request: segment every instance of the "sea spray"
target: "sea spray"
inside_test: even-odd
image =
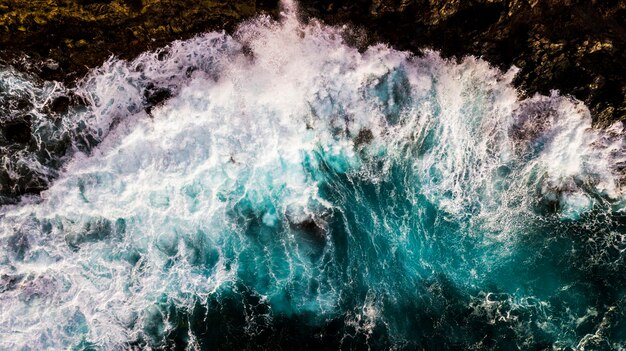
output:
[[[145,54],[131,62],[112,59],[86,76],[72,93],[84,99],[84,109],[68,112],[58,130],[71,131],[51,186],[39,196],[0,208],[0,303],[0,349],[233,348],[401,348],[621,348],[623,344],[626,221],[624,211],[624,132],[619,123],[604,131],[592,129],[589,111],[580,102],[556,94],[521,99],[511,83],[516,71],[502,72],[471,56],[455,63],[426,50],[419,57],[378,44],[362,52],[344,43],[345,30],[317,23],[299,24],[293,3],[288,3],[279,23],[263,16],[241,26],[233,35],[210,33]]]

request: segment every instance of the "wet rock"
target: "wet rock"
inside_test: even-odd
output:
[[[124,2],[132,11],[139,12],[143,7],[143,1],[141,0],[125,0]]]
[[[55,98],[50,105],[50,110],[55,113],[60,114],[66,113],[68,111],[70,104],[70,98],[66,96],[60,96],[56,98]]]
[[[71,83],[85,74],[89,68],[99,66],[112,55],[130,59],[147,50],[161,47],[176,39],[185,39],[209,30],[231,29],[242,20],[263,13],[278,14],[278,0],[240,0],[228,1],[224,0],[206,1],[182,0],[178,1],[160,0],[46,0],[34,2],[30,0],[13,0],[0,4],[0,63],[4,61],[19,66],[22,59],[26,57],[30,60],[44,62],[32,70],[45,79]],[[47,62],[56,62],[50,67]]]
[[[374,138],[374,136],[370,129],[363,129],[361,130],[360,130],[357,136],[354,141],[355,146],[357,146],[370,143]]]
[[[9,121],[3,122],[0,124],[0,128],[5,139],[10,142],[16,143],[25,144],[29,142],[31,138],[31,119],[29,115]]]
[[[168,99],[172,97],[172,93],[170,89],[162,87],[157,87],[153,85],[149,85],[146,89],[144,93],[145,103],[145,108],[147,113],[150,114],[153,108],[161,104]]]
[[[545,94],[554,89],[582,100],[590,107],[596,126],[606,126],[617,120],[626,120],[626,0],[589,1],[573,0],[476,0],[470,1],[448,0],[299,0],[303,19],[317,17],[330,24],[353,24],[350,33],[363,33],[347,39],[362,48],[376,42],[386,42],[397,48],[418,52],[424,48],[435,48],[448,57],[461,57],[469,54],[480,56],[505,70],[514,64],[521,69],[515,83],[529,95],[539,92]],[[173,40],[188,38],[198,33],[216,29],[231,29],[243,20],[263,12],[278,16],[278,0],[193,1],[139,0],[47,0],[43,1],[16,0],[0,4],[0,62],[9,62],[49,80],[61,80],[71,84],[91,67],[98,66],[111,55],[130,59],[146,50],[160,48]],[[44,63],[33,67],[25,63],[24,57]]]
[[[397,48],[417,52],[426,47],[440,50],[444,56],[457,58],[470,54],[482,57],[505,70],[514,65],[521,69],[515,82],[528,96],[537,92],[548,94],[554,88],[565,94],[570,94],[583,101],[590,107],[596,126],[606,127],[616,120],[626,120],[626,0],[596,1],[556,0],[539,1],[535,0],[476,0],[472,1],[438,0],[301,0],[305,16],[318,17],[331,24],[349,23],[365,29],[369,40],[361,45],[377,42],[386,42]]]

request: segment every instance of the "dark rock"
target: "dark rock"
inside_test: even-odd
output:
[[[374,138],[373,133],[368,129],[364,129],[360,130],[357,136],[354,141],[354,144],[357,146],[370,143]]]
[[[55,98],[50,105],[50,110],[55,113],[60,114],[66,113],[68,111],[70,104],[70,98],[66,96],[60,96],[56,98]]]
[[[460,57],[470,54],[479,56],[504,69],[514,65],[522,68],[515,82],[528,96],[536,92],[545,93],[555,89],[584,101],[590,108],[596,125],[605,126],[616,120],[626,120],[626,0],[470,0],[299,0],[303,19],[316,17],[330,24],[353,24],[346,37],[349,42],[362,48],[376,42],[385,42],[399,49],[417,52],[428,47],[440,50],[445,57]],[[131,59],[145,50],[160,48],[175,39],[184,39],[208,30],[231,29],[242,20],[263,12],[278,16],[278,0],[193,1],[139,0],[14,0],[0,5],[0,62],[8,62],[21,69],[30,71],[45,79],[72,83],[91,67],[98,66],[111,55]],[[44,63],[34,68],[24,63],[24,57]]]
[[[172,93],[170,89],[165,88],[161,87],[155,87],[153,84],[144,91],[145,105],[146,112],[150,114],[153,108],[159,105],[168,99],[172,97]]]
[[[142,0],[124,0],[124,2],[132,11],[139,12],[143,8],[143,4]]]
[[[20,118],[2,123],[0,126],[2,133],[7,141],[17,143],[24,144],[29,142],[31,138],[31,125],[30,116],[25,116]]]
[[[437,49],[446,57],[461,57],[470,54],[482,57],[503,69],[507,69],[512,65],[518,66],[521,70],[515,82],[528,96],[538,92],[545,94],[556,88],[563,94],[570,94],[583,101],[590,107],[596,126],[606,126],[616,120],[626,121],[626,0],[598,1],[552,0],[475,0],[469,1],[445,0],[302,0],[303,17],[318,17],[330,24],[350,23],[365,30],[369,38],[362,45],[383,41],[397,48],[417,52],[426,47]]]
[[[278,14],[278,0],[255,1],[251,0],[217,0],[206,1],[184,0],[175,1],[163,0],[45,0],[41,1],[13,0],[8,2],[0,1],[0,63],[7,62],[21,69],[32,71],[47,80],[56,80],[71,83],[85,74],[89,68],[99,66],[112,54],[128,60],[147,50],[159,48],[176,39],[185,39],[209,30],[231,29],[242,20],[263,13]],[[30,69],[24,66],[24,57],[45,63],[38,68]]]

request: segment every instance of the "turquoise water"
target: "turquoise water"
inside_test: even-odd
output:
[[[589,111],[581,102],[556,94],[522,99],[511,83],[516,71],[500,72],[477,58],[449,61],[428,50],[418,57],[379,44],[362,52],[343,43],[343,30],[315,23],[299,24],[288,9],[280,23],[263,17],[243,25],[233,36],[212,32],[128,62],[113,59],[84,78],[73,92],[87,102],[84,108],[68,111],[55,130],[70,145],[56,163],[46,164],[19,154],[3,159],[50,175],[50,189],[0,208],[0,302],[0,349],[285,349],[624,349],[626,338],[626,221],[624,189],[624,135],[621,123],[603,131],[592,129]],[[26,86],[37,102],[66,89],[62,86]],[[147,95],[161,88],[173,97],[146,112]],[[61,139],[40,137],[45,128],[32,128],[42,150]],[[29,78],[8,72],[14,86],[29,85]],[[42,107],[34,103],[35,124],[45,122]]]

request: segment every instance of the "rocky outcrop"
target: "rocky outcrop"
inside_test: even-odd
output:
[[[0,0],[0,60],[7,62],[38,74],[45,79],[71,81],[83,75],[88,69],[99,65],[111,55],[127,58],[131,58],[146,50],[161,47],[176,39],[184,39],[205,31],[231,28],[242,20],[263,12],[276,14],[278,0],[204,0],[200,1],[194,0]],[[25,55],[32,60],[21,60]],[[31,64],[43,60],[43,64]]]
[[[553,88],[564,94],[570,94],[583,101],[590,107],[597,126],[605,126],[616,120],[626,120],[626,1],[620,0],[303,0],[304,13],[321,18],[330,23],[350,23],[363,28],[368,34],[368,41],[384,41],[398,48],[414,51],[427,47],[439,50],[446,56],[460,57],[470,54],[479,56],[506,70],[513,64],[521,69],[516,82],[528,95],[538,92],[548,95]]]
[[[426,46],[439,50],[446,56],[461,57],[468,54],[480,56],[505,69],[514,64],[521,69],[516,82],[528,95],[537,92],[548,94],[553,88],[582,100],[590,107],[597,125],[604,126],[616,120],[626,120],[626,0],[300,0],[303,17],[317,17],[330,24],[352,23],[366,33],[364,44],[382,41],[399,48],[417,52]],[[162,46],[175,39],[186,38],[203,31],[232,27],[241,20],[262,12],[277,15],[279,0],[216,0],[0,0],[0,61],[8,62],[35,73],[46,79],[72,81],[113,54],[125,58],[130,58],[145,50]],[[18,60],[25,55],[44,64],[32,65],[33,60]]]

